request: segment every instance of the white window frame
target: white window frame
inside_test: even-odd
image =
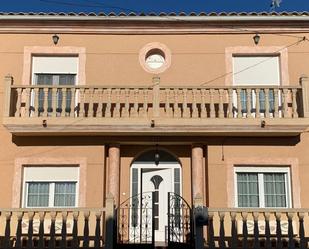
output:
[[[25,175],[23,178],[23,182],[22,187],[23,185],[22,194],[22,207],[25,208],[63,208],[78,207],[79,199],[79,187],[80,171],[78,166],[47,166],[41,165],[43,166],[27,166],[27,168],[41,169],[44,168],[54,168],[60,171],[64,168],[76,168],[77,172],[77,177],[75,178],[59,179],[55,180],[54,181],[53,176],[48,176],[49,179],[45,179],[39,180],[41,179],[34,180],[30,179],[30,180],[25,179]],[[48,206],[46,207],[28,207],[28,183],[49,183],[49,197]],[[74,206],[54,206],[55,188],[55,183],[76,183],[75,194],[75,202]]]
[[[235,166],[234,169],[234,183],[235,189],[234,187],[235,193],[234,192],[235,202],[235,207],[239,208],[238,203],[238,190],[237,177],[237,173],[257,173],[258,175],[258,185],[259,203],[259,207],[257,208],[269,208],[265,206],[264,183],[264,173],[284,173],[285,175],[285,179],[286,203],[286,207],[273,207],[276,208],[291,208],[292,206],[291,184],[290,167],[288,166],[281,166],[277,167],[271,166],[270,167],[266,166],[261,167],[257,166]]]
[[[50,74],[54,75],[63,74],[72,74],[76,75],[75,80],[76,80],[75,85],[76,85],[78,81],[79,63],[79,56],[74,54],[56,55],[58,54],[34,55],[36,54],[32,55],[32,66],[31,70],[32,84],[33,86],[35,83],[35,74]],[[62,69],[56,70],[49,69],[52,65],[55,62],[50,61],[51,65],[50,67],[49,65],[47,70],[47,68],[40,68],[38,65],[39,69],[35,68],[35,58],[53,58],[57,59],[61,61],[62,57],[64,60],[63,64]],[[76,68],[74,69],[69,66],[71,65],[65,65],[65,63],[69,63],[69,61],[65,61],[65,59],[70,59],[71,57],[72,61],[77,60],[75,61],[76,65]],[[44,62],[44,64],[49,64],[45,62]],[[67,70],[63,70],[64,67]]]
[[[266,83],[261,82],[258,84],[253,85],[249,83],[244,82],[236,83],[235,80],[235,68],[235,58],[240,57],[269,57],[269,58],[273,57],[277,57],[278,59],[278,77],[279,81],[278,84],[272,84],[271,86],[276,86],[280,87],[282,83],[282,70],[280,61],[281,59],[281,55],[277,53],[247,53],[249,54],[243,53],[233,53],[232,56],[232,68],[233,72],[232,81],[233,86],[241,87],[242,86],[250,86],[250,85],[254,86],[258,86],[262,88],[265,87],[270,86],[269,84],[264,84]],[[252,108],[255,109],[256,107],[256,94],[254,90],[251,91],[252,104]],[[233,106],[237,108],[237,94],[235,90],[233,92]],[[278,99],[278,105],[281,106],[282,104],[281,96],[281,92],[279,92]],[[279,114],[280,118],[282,116],[282,112],[280,109]],[[254,113],[250,114],[254,117],[256,117],[256,113]],[[235,112],[233,117],[237,117],[237,112]],[[244,114],[245,118],[248,114]],[[261,113],[261,114],[263,118],[263,114]],[[271,116],[272,118],[272,114],[270,114]]]
[[[280,85],[282,80],[281,74],[280,61],[280,54],[276,53],[254,53],[256,54],[249,53],[247,54],[243,53],[239,53],[241,54],[235,53],[237,54],[233,54],[232,58],[233,78],[233,85],[238,86],[249,86],[247,85],[261,86],[261,87],[269,85]],[[242,71],[253,68],[254,71],[254,67],[259,65],[265,62],[272,60],[272,58],[276,58],[276,65],[278,70],[276,78],[278,78],[278,82],[269,84],[268,82],[263,82],[263,81],[252,84],[253,83],[243,82],[238,82],[236,85],[235,78],[237,75],[242,73]],[[245,68],[235,72],[236,68],[235,67],[235,60],[238,58],[260,58],[264,58],[263,60],[251,65],[246,66]]]
[[[74,86],[77,86],[79,81],[79,55],[73,54],[66,54],[62,55],[56,54],[49,54],[39,55],[33,54],[31,57],[32,64],[31,69],[31,83],[32,85],[36,85],[35,78],[36,78],[36,74],[49,74],[53,75],[53,84],[54,82],[56,83],[51,86],[58,86],[59,84],[59,77],[54,76],[56,75],[67,74],[75,75],[75,81]],[[44,71],[41,71],[35,72],[34,66],[34,62],[33,61],[35,57],[42,57],[47,58],[51,57],[58,58],[76,58],[77,60],[76,69],[74,72],[68,71],[54,72],[42,70]],[[30,104],[32,106],[34,106],[35,97],[34,95],[34,91],[31,91],[30,97],[31,95]],[[79,90],[75,95],[75,106],[77,106],[79,97]],[[76,115],[76,111],[74,111],[74,115]],[[32,116],[32,112],[31,110],[31,114]]]

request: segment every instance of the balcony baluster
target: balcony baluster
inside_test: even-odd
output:
[[[214,91],[215,91],[214,89],[210,89],[209,91],[210,97],[210,118],[216,118],[215,106],[214,101]]]
[[[283,92],[282,97],[282,102],[283,116],[284,118],[288,118],[288,89],[284,88],[282,92]]]
[[[165,116],[168,118],[172,116],[171,113],[172,111],[170,105],[170,90],[171,89],[167,88],[165,90]]]
[[[265,238],[266,236],[265,243],[265,249],[271,249],[272,245],[271,244],[271,238],[270,225],[269,220],[270,222],[270,214],[269,212],[265,212],[264,214],[265,226]]]
[[[270,112],[269,97],[269,88],[265,88],[264,90],[265,98],[265,118],[269,118],[270,116]]]
[[[192,89],[192,118],[198,118],[199,116],[199,114],[197,106],[197,99],[196,101],[197,93],[197,89],[193,88],[195,89]]]
[[[252,90],[251,88],[247,88],[246,90],[247,104],[246,108],[247,110],[247,118],[252,118],[251,108],[252,108],[251,104],[251,100]]]
[[[183,109],[182,117],[185,118],[189,118],[190,116],[190,114],[188,106],[187,93],[188,95],[188,89],[184,88],[185,89],[182,89],[183,98],[182,105],[182,111]]]
[[[34,88],[33,90],[34,100],[34,115],[35,117],[39,116],[39,109],[38,111],[39,105],[39,98],[38,94],[39,90],[38,88]]]
[[[281,90],[277,89],[274,89],[274,110],[273,117],[275,118],[279,117],[279,97],[280,93],[279,91]]]
[[[87,95],[89,99],[88,104],[88,117],[92,118],[94,115],[94,100],[95,92],[95,88],[92,88],[92,87],[88,89],[88,93]]]
[[[298,113],[297,98],[296,100],[297,96],[297,89],[293,88],[292,91],[292,110],[293,114],[292,117],[294,118],[298,118]]]
[[[134,98],[133,107],[131,113],[131,117],[136,118],[139,116],[139,89],[136,88],[132,90],[133,100]]]
[[[73,223],[72,238],[73,236],[72,240],[72,244],[73,248],[78,248],[79,246],[78,229],[78,221],[79,213],[78,211],[74,211],[73,214]]]
[[[44,238],[44,225],[45,213],[46,212],[43,211],[39,212],[39,223],[40,221],[39,226],[39,248],[43,248],[45,247]]]
[[[261,89],[257,88],[255,90],[256,101],[255,116],[256,118],[260,118],[261,116],[260,111],[261,113],[260,106],[260,90]]]
[[[17,99],[16,108],[15,117],[20,117],[21,109],[21,100],[22,90],[23,89],[19,88],[17,90]]]
[[[112,89],[110,88],[106,89],[105,92],[107,92],[107,100],[106,104],[105,115],[103,112],[103,117],[110,118],[112,115],[111,110],[112,102],[111,104],[111,99]]]
[[[233,118],[234,116],[234,112],[233,108],[234,110],[233,101],[233,90],[234,89],[230,88],[228,90],[228,118]]]
[[[75,115],[75,107],[76,93],[76,89],[74,88],[70,88],[69,91],[71,92],[70,107],[70,111],[69,115],[70,117],[74,117]]]
[[[89,219],[90,213],[89,211],[85,211],[84,214],[84,225],[83,242],[83,248],[89,248]]]
[[[225,93],[224,89],[220,89],[218,90],[219,92],[219,118],[224,118],[224,105],[223,101],[224,91]]]
[[[60,104],[59,108],[60,116],[64,116],[67,117],[67,110],[66,106],[67,100],[67,88],[64,88],[60,89],[60,90],[62,94],[62,98],[58,98],[60,99],[57,101],[61,102],[58,104]]]
[[[202,88],[204,89],[201,89],[201,118],[207,118],[206,100],[206,89]]]
[[[243,116],[242,113],[242,108],[241,104],[242,106],[241,97],[241,93],[242,89],[241,88],[237,88],[236,90],[237,94],[237,118],[241,118]]]
[[[22,226],[23,212],[17,212],[16,217],[17,215],[17,222],[16,237],[15,248],[17,249],[21,249],[22,247],[22,242],[21,238],[22,234]]]
[[[58,88],[54,87],[52,89],[52,114],[53,114],[52,116],[56,117],[57,115],[57,89]]]
[[[144,89],[143,92],[143,117],[147,117],[148,115],[148,89]]]
[[[125,89],[123,92],[125,97],[125,105],[122,113],[122,117],[123,117],[127,118],[130,117],[130,91],[129,89]]]
[[[61,248],[66,248],[67,246],[67,219],[68,213],[65,211],[63,211],[62,214],[62,220],[61,237]]]
[[[121,102],[120,98],[121,94],[121,89],[117,88],[115,89],[116,95],[116,102],[114,111],[113,116],[115,118],[119,118],[120,116],[120,111],[121,105],[120,100]]]
[[[33,211],[29,211],[31,212],[28,212],[28,225],[27,242],[27,249],[29,249],[33,248],[33,220],[35,213]]]
[[[11,221],[12,213],[10,212],[6,212],[5,215],[6,224],[5,226],[5,230],[4,247],[6,249],[11,247],[10,235],[11,233]]]

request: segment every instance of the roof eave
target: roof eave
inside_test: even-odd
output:
[[[48,15],[0,15],[0,20],[5,21],[5,20],[10,21],[57,21],[109,21],[132,21],[149,22],[147,21],[156,22],[175,22],[179,21],[186,22],[271,22],[275,21],[282,22],[309,22],[309,16],[245,16],[62,16],[56,15],[52,16]]]

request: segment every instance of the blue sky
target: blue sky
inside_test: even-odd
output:
[[[239,12],[243,11],[247,12],[254,11],[270,11],[271,0],[0,0],[0,12],[117,12],[142,12],[146,13],[155,12],[179,12],[183,11],[188,13],[191,12],[220,12],[224,11],[229,12],[234,11]],[[309,0],[282,0],[281,7],[274,9],[279,12],[284,11],[309,11]]]

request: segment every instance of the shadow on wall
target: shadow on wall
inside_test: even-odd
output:
[[[111,248],[114,243],[113,238],[105,237],[102,228],[108,229],[114,229],[113,226],[114,222],[113,219],[106,219],[104,222],[104,216],[96,214],[96,218],[90,220],[88,216],[78,218],[78,216],[71,217],[63,219],[58,222],[58,219],[52,219],[50,224],[47,228],[44,221],[49,219],[45,217],[37,224],[38,217],[34,216],[30,219],[28,217],[21,217],[16,223],[14,219],[15,217],[15,212],[14,215],[7,215],[5,224],[4,235],[1,231],[0,238],[0,248],[30,248],[28,249],[37,248],[102,248],[106,246],[105,248]],[[72,219],[73,228],[68,228],[68,222],[71,218]],[[113,232],[109,232],[109,234],[113,234]],[[56,223],[61,223],[60,226]]]
[[[300,136],[276,137],[218,137],[214,136],[210,137],[192,136],[172,136],[174,137],[142,136],[137,137],[131,136],[120,136],[116,137],[110,136],[20,136],[12,135],[12,142],[18,146],[80,146],[105,145],[111,143],[120,142],[139,143],[145,145],[151,145],[156,144],[152,141],[160,141],[160,144],[169,143],[184,145],[189,145],[193,143],[202,143],[210,145],[235,145],[270,146],[274,146],[278,145],[283,146],[296,146],[300,141]]]

